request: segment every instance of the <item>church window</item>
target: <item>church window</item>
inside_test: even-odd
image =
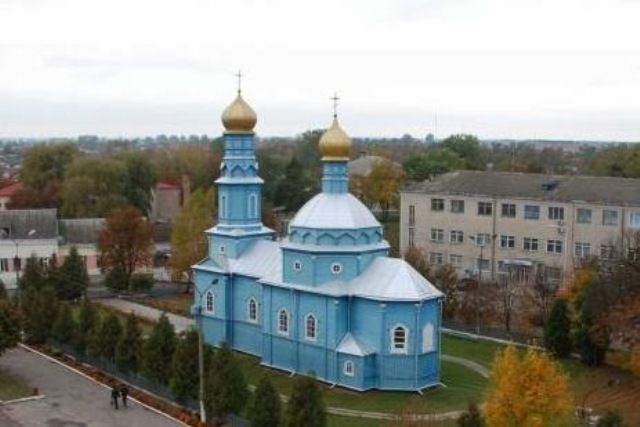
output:
[[[350,376],[354,376],[354,365],[352,361],[350,360],[348,360],[344,362],[344,366],[343,371],[345,375]]]
[[[288,334],[289,330],[289,317],[288,313],[285,309],[281,309],[278,313],[278,332],[282,334]]]
[[[298,272],[302,271],[302,262],[299,260],[295,260],[293,263],[293,267],[294,271]]]
[[[205,311],[210,314],[214,314],[214,296],[213,292],[209,291],[205,294]]]
[[[401,325],[393,327],[391,337],[392,341],[391,350],[392,353],[407,353],[407,344],[408,332],[407,328]]]
[[[331,272],[336,275],[341,273],[343,268],[342,264],[337,262],[336,262],[331,265]]]
[[[255,298],[251,297],[248,302],[248,308],[247,306],[248,316],[248,320],[252,322],[257,322],[258,318],[257,305]]]
[[[316,339],[317,321],[314,315],[310,314],[306,316],[305,321],[305,338],[310,340],[314,340]]]
[[[219,252],[222,254],[224,254],[226,250],[226,247],[224,245],[220,245],[219,248]]]
[[[227,199],[226,195],[222,195],[221,198],[221,217],[225,218],[228,216],[227,207]]]
[[[428,323],[423,327],[422,340],[422,352],[429,352],[435,350],[434,337],[434,326],[432,323]]]
[[[248,216],[251,218],[257,218],[257,198],[255,194],[250,194],[248,200]]]

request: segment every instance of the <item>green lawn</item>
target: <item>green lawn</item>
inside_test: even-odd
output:
[[[10,373],[3,369],[0,369],[0,401],[12,400],[33,395],[33,389],[19,377]]]

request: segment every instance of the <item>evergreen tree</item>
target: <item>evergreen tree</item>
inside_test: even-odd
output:
[[[173,325],[168,320],[167,316],[163,313],[144,344],[142,354],[142,364],[143,374],[148,378],[155,381],[160,384],[167,384],[171,377],[171,364],[176,345],[176,338]]]
[[[293,427],[303,426],[308,427],[325,427],[327,423],[326,418],[325,405],[323,399],[321,390],[314,378],[307,376],[300,375],[295,379],[286,412],[286,427]]]
[[[79,310],[77,327],[74,334],[74,346],[76,350],[81,353],[85,353],[87,346],[89,333],[94,327],[98,320],[98,313],[94,306],[89,299],[85,297],[83,300]]]
[[[288,212],[294,212],[302,206],[310,196],[310,183],[302,166],[294,156],[287,166],[285,172],[285,176],[279,183],[275,193],[275,204],[279,206],[284,206]]]
[[[66,302],[61,302],[56,319],[53,325],[52,335],[59,344],[68,344],[72,340],[75,329],[75,323],[70,305]]]
[[[51,336],[52,326],[57,316],[58,304],[55,290],[49,286],[44,287],[39,289],[30,285],[26,289],[23,295],[22,302],[22,308],[25,336],[27,342],[35,344],[42,344]]]
[[[123,291],[128,290],[129,286],[129,280],[125,271],[123,267],[119,265],[116,265],[108,271],[105,277],[104,281],[104,285],[111,290],[115,292]]]
[[[96,357],[96,358],[101,356],[102,348],[102,336],[101,332],[103,323],[103,319],[98,315],[93,326],[89,331],[87,335],[87,344],[86,353],[91,356]]]
[[[280,425],[281,411],[281,405],[280,398],[267,375],[263,375],[256,388],[250,405],[248,411],[248,417],[251,427],[277,427]]]
[[[560,298],[555,301],[549,318],[545,326],[544,335],[544,343],[546,348],[553,354],[558,357],[563,358],[569,356],[572,350],[571,335],[571,323],[568,310],[568,305],[565,299]]]
[[[0,300],[7,300],[8,298],[8,294],[5,286],[2,280],[0,280]]]
[[[205,405],[207,413],[223,421],[229,413],[240,413],[246,404],[249,397],[248,385],[241,369],[229,345],[225,343],[213,355],[207,374],[205,398]]]
[[[104,320],[102,323],[99,334],[100,338],[100,355],[110,361],[114,361],[117,344],[119,342],[123,332],[119,319],[114,313],[110,313]]]
[[[66,299],[63,292],[64,282],[61,277],[59,268],[58,266],[57,257],[54,253],[50,260],[46,269],[46,275],[45,279],[47,285],[51,287],[56,291],[56,295],[58,299],[62,301]]]
[[[19,286],[22,292],[26,292],[29,288],[33,288],[37,290],[42,289],[46,284],[46,280],[39,260],[33,255],[27,259],[25,267],[19,282]]]
[[[89,278],[85,263],[80,256],[76,247],[72,246],[68,255],[65,259],[63,264],[59,270],[59,275],[61,279],[61,298],[71,300],[79,298],[85,294],[89,284]]]
[[[124,332],[116,348],[115,361],[119,369],[125,372],[137,372],[139,368],[139,364],[142,344],[142,336],[137,317],[132,313],[130,313],[125,324]]]
[[[199,385],[198,346],[198,332],[194,329],[189,329],[183,338],[179,340],[172,361],[172,374],[170,382],[170,387],[176,398],[180,401],[184,401],[189,398],[194,400],[198,399]]]
[[[19,312],[15,306],[7,299],[0,299],[0,356],[8,349],[14,347],[19,342],[20,336],[20,321]]]
[[[597,421],[596,427],[627,427],[627,425],[624,421],[623,417],[618,411],[614,410],[607,410],[603,416]]]
[[[481,413],[477,405],[473,402],[469,404],[467,410],[461,414],[457,420],[457,425],[460,427],[483,427],[486,425]]]

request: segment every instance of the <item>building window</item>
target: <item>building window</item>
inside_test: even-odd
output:
[[[503,203],[501,207],[501,213],[502,217],[515,218],[516,216],[516,205],[514,204],[507,203]]]
[[[602,224],[606,226],[614,226],[618,225],[618,211],[614,210],[603,210],[603,213]]]
[[[458,268],[462,267],[463,261],[463,257],[462,255],[454,254],[450,254],[449,257],[449,262],[453,267]]]
[[[301,261],[299,260],[295,260],[293,263],[293,267],[294,271],[299,272],[301,272],[303,267],[303,265]]]
[[[224,254],[226,252],[226,248],[225,245],[220,245],[219,248],[219,253]]]
[[[14,257],[13,259],[14,267],[14,271],[18,271],[21,270],[22,266],[22,262],[21,258],[18,257]]]
[[[423,353],[426,352],[430,352],[435,350],[434,327],[433,323],[428,323],[423,327],[422,336],[422,349]]]
[[[433,228],[431,230],[430,237],[431,235],[431,240],[435,242],[443,242],[444,238],[444,233],[443,229],[439,229]]]
[[[637,212],[631,212],[629,216],[629,226],[633,228],[640,228],[640,212],[636,211]]]
[[[548,208],[548,219],[553,220],[564,220],[564,208],[562,207],[556,207],[552,206]]]
[[[491,239],[491,236],[487,233],[477,233],[475,239],[476,245],[480,246],[484,246],[489,244]]]
[[[336,275],[341,273],[343,268],[342,264],[337,262],[331,264],[331,272]]]
[[[577,223],[584,224],[591,224],[592,220],[592,210],[590,209],[582,208],[578,208],[577,211]]]
[[[444,199],[431,199],[431,210],[434,211],[443,211],[444,209]]]
[[[537,238],[524,237],[523,242],[523,250],[533,252],[538,251],[539,246],[539,242]]]
[[[251,194],[249,197],[248,202],[248,214],[249,218],[257,218],[257,198],[255,194]]]
[[[407,328],[401,325],[397,325],[392,330],[392,341],[391,352],[396,353],[407,353],[407,346],[408,332]]]
[[[558,253],[558,254],[562,253],[562,241],[560,240],[547,240],[547,252],[552,253]]]
[[[607,260],[613,259],[613,258],[615,254],[615,246],[613,245],[601,245],[600,248],[600,258]]]
[[[414,245],[415,235],[415,229],[412,227],[409,228],[408,240],[408,244],[410,248],[413,248],[415,244]]]
[[[550,281],[557,282],[561,280],[562,276],[562,269],[557,267],[545,267],[544,270],[544,276]]]
[[[591,244],[589,243],[577,242],[575,245],[575,256],[578,258],[585,258],[590,256],[591,254]]]
[[[539,206],[535,205],[525,205],[524,212],[524,218],[530,220],[538,220],[540,215],[540,210]]]
[[[410,226],[414,226],[415,224],[415,205],[409,205],[409,224]]]
[[[490,261],[487,259],[476,258],[476,269],[479,271],[490,271]]]
[[[0,259],[0,271],[3,272],[8,272],[9,270],[9,261],[7,258],[4,258]]]
[[[492,203],[490,202],[478,202],[478,215],[483,216],[488,216],[492,215]]]
[[[442,265],[443,263],[443,254],[439,252],[430,252],[429,256],[429,260],[430,264],[435,265]]]
[[[208,291],[205,295],[205,309],[206,313],[213,314],[215,309],[214,300],[214,295],[212,291]]]
[[[454,230],[450,231],[450,242],[454,244],[458,244],[463,243],[464,239],[464,235],[463,231],[457,230]]]
[[[251,297],[248,302],[248,308],[247,306],[248,316],[248,320],[255,323],[258,319],[257,304],[256,300],[252,297]]]
[[[221,198],[221,215],[223,218],[227,218],[228,214],[227,207],[227,199],[226,195],[222,195]]]
[[[504,249],[511,249],[515,248],[515,236],[504,235],[500,235],[500,247]]]
[[[460,214],[464,213],[465,206],[464,201],[465,200],[451,200],[451,213],[460,213]]]
[[[281,309],[278,313],[278,332],[282,334],[288,334],[289,330],[289,318],[288,313],[285,309]]]
[[[311,340],[316,340],[316,331],[317,327],[316,322],[317,322],[315,316],[312,314],[310,314],[306,316],[305,321],[305,338]]]
[[[344,374],[348,376],[354,376],[355,372],[354,371],[354,365],[352,361],[350,360],[348,360],[344,362],[343,369]]]

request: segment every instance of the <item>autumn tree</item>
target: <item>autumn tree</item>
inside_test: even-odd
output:
[[[382,212],[384,221],[388,218],[388,213],[391,208],[399,206],[399,190],[404,182],[404,173],[401,168],[386,158],[381,158],[376,161],[368,175],[361,180],[361,189],[364,200],[370,206],[378,205]]]
[[[204,231],[213,225],[215,214],[215,200],[213,187],[199,189],[193,193],[174,221],[172,228],[171,239],[172,255],[169,261],[169,265],[175,278],[182,278],[186,276],[188,284],[192,278],[191,266],[204,258],[207,252],[207,240]]]
[[[485,402],[485,414],[488,425],[497,427],[524,426],[542,426],[551,425],[551,422],[569,416],[572,406],[571,392],[569,386],[568,378],[561,370],[545,353],[529,349],[523,356],[514,347],[509,346],[497,354],[494,360],[490,377],[490,382]]]
[[[431,267],[427,261],[425,255],[423,251],[416,247],[409,247],[405,252],[403,257],[405,261],[413,267],[417,271],[423,276],[430,279],[432,275],[432,271]]]
[[[153,227],[142,216],[139,210],[133,207],[116,208],[106,216],[105,226],[98,235],[98,244],[103,264],[106,268],[112,268],[119,266],[124,270],[128,283],[137,268],[150,266],[152,261],[151,249],[153,242]]]
[[[443,308],[443,317],[446,319],[453,319],[459,308],[458,293],[458,282],[459,282],[456,270],[451,265],[447,264],[436,271],[435,278],[435,284],[444,295]]]

